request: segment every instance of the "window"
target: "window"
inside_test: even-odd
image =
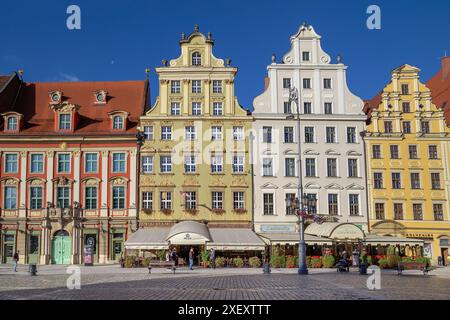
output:
[[[185,208],[188,210],[196,210],[197,208],[197,201],[196,192],[190,191],[186,192],[185,193]]]
[[[197,93],[201,93],[202,90],[201,85],[201,80],[192,80],[192,93],[196,94]]]
[[[161,129],[161,140],[172,140],[172,127],[168,126],[162,126]]]
[[[394,203],[394,220],[403,220],[403,204],[399,203]]]
[[[59,129],[62,130],[70,130],[71,128],[71,115],[69,114],[60,114],[59,117]]]
[[[285,176],[288,177],[294,177],[295,175],[295,159],[291,158],[286,158],[285,161]]]
[[[113,173],[122,173],[126,172],[126,154],[124,153],[113,153]]]
[[[408,146],[409,154],[409,159],[418,159],[418,157],[417,146],[415,145],[410,145]]]
[[[172,171],[172,160],[171,156],[161,156],[160,159],[160,169],[161,173],[171,173]]]
[[[327,114],[333,114],[332,103],[327,103],[329,102],[325,103],[324,104],[324,113]]]
[[[233,140],[238,141],[243,141],[244,139],[244,128],[241,126],[234,126],[233,129]]]
[[[333,158],[329,158],[328,160],[327,158],[327,177],[337,177],[337,159]]]
[[[430,125],[428,121],[421,121],[421,132],[424,134],[429,134],[430,132]]]
[[[9,117],[7,120],[7,130],[13,131],[18,130],[18,124],[17,117]]]
[[[428,147],[429,155],[429,159],[438,159],[438,153],[437,146],[435,145],[431,145]]]
[[[402,105],[402,112],[405,113],[409,113],[411,112],[410,103],[408,102],[403,102]]]
[[[420,221],[423,220],[423,215],[422,204],[413,204],[413,212],[414,220]]]
[[[347,143],[349,144],[353,144],[357,143],[356,134],[356,127],[348,127],[347,130]]]
[[[114,116],[113,119],[113,129],[119,130],[124,128],[124,118],[121,116]]]
[[[212,209],[223,209],[223,192],[211,192],[211,195]]]
[[[308,209],[309,213],[314,214],[318,213],[317,212],[317,203],[316,194],[306,194],[306,198],[310,200],[314,200],[313,203],[314,204],[308,205]]]
[[[153,140],[154,138],[154,133],[153,126],[144,126],[144,139],[147,140]]]
[[[213,80],[213,93],[216,93],[221,94],[222,92],[222,80]]]
[[[305,159],[306,167],[306,177],[316,177],[316,163],[314,158],[307,158]]]
[[[267,193],[263,194],[263,211],[264,215],[273,215],[274,213],[274,195],[270,193]]]
[[[309,78],[304,78],[303,81],[303,89],[311,89],[311,79]]]
[[[377,173],[374,173],[374,189],[383,189],[383,173],[379,172],[375,172]]]
[[[142,208],[146,210],[153,210],[153,192],[142,192]]]
[[[411,132],[411,123],[409,121],[405,121],[402,123],[403,127],[403,133],[408,134],[412,133]]]
[[[304,105],[304,114],[311,114],[312,112],[312,106],[311,102],[305,102]]]
[[[284,143],[294,143],[294,128],[292,127],[284,127]]]
[[[291,111],[291,103],[289,101],[285,101],[283,104],[284,108],[284,114],[289,114],[293,113]]]
[[[324,78],[323,81],[324,89],[330,89],[332,88],[331,83],[331,79],[329,78]]]
[[[86,153],[85,156],[85,173],[96,173],[98,170],[98,158],[97,153]]]
[[[14,186],[5,186],[4,189],[4,209],[8,210],[12,210],[17,209],[17,188]]]
[[[186,140],[195,140],[196,138],[196,130],[195,126],[189,126],[185,127],[185,136]]]
[[[397,145],[390,145],[390,158],[393,159],[399,159],[399,146]]]
[[[339,214],[338,201],[338,194],[328,194],[328,212],[330,216],[336,216]]]
[[[195,173],[196,171],[196,157],[193,155],[186,155],[184,156],[185,168],[185,173]]]
[[[263,161],[263,176],[268,177],[274,176],[273,175],[273,160],[270,158],[264,158]]]
[[[214,155],[213,157],[212,155],[211,168],[211,172],[214,173],[221,173],[223,169],[223,156],[221,155]]]
[[[391,121],[384,121],[384,132],[389,134],[393,133],[393,125]]]
[[[385,208],[384,203],[375,203],[375,209],[376,219],[379,220],[384,220],[385,218]]]
[[[181,92],[181,85],[179,80],[172,80],[171,83],[171,92],[172,94],[176,94]]]
[[[442,221],[444,220],[443,211],[443,205],[441,204],[433,204],[433,209],[434,217],[435,221]]]
[[[30,208],[33,210],[38,210],[43,208],[43,188],[41,187],[31,187],[30,190]]]
[[[223,106],[222,102],[214,102],[213,105],[213,116],[219,116],[223,115]]]
[[[148,174],[153,173],[153,156],[143,156],[142,159],[142,171],[144,174]]]
[[[302,54],[302,60],[305,61],[310,61],[310,52],[306,51],[303,51]]]
[[[244,192],[238,191],[240,192],[233,192],[233,209],[235,210],[240,209],[244,209],[245,207],[245,197]]]
[[[350,214],[351,216],[355,216],[359,215],[359,195],[357,194],[350,194],[349,197],[349,202]]]
[[[244,171],[244,156],[242,155],[234,155],[233,158],[233,173],[243,173]]]
[[[437,190],[441,189],[441,184],[440,173],[431,173],[431,182],[432,188],[433,190]]]
[[[336,128],[334,127],[326,127],[326,143],[336,143]]]
[[[192,55],[192,65],[195,66],[201,66],[201,54],[198,52],[194,52]]]
[[[272,143],[272,127],[263,127],[263,142],[266,143]]]
[[[381,159],[381,146],[379,145],[373,145],[372,148],[372,158],[375,159]]]
[[[356,178],[359,176],[358,173],[358,160],[356,159],[348,159],[348,176],[351,178]]]
[[[420,179],[420,174],[418,173],[412,173],[410,174],[411,182],[411,188],[414,189],[419,189],[421,188]]]
[[[31,163],[30,172],[33,173],[43,173],[44,171],[44,158],[43,154],[32,154],[31,157]]]
[[[181,114],[181,110],[180,103],[178,102],[172,102],[171,105],[171,115],[173,116],[177,116]]]
[[[97,208],[97,187],[94,187],[90,186],[85,188],[85,209],[90,210],[98,209]]]
[[[408,95],[409,93],[409,85],[407,84],[402,84],[401,87],[401,91],[402,95]]]
[[[70,167],[70,154],[58,154],[58,173],[69,173],[71,168]]]
[[[315,142],[314,135],[314,127],[305,127],[305,143],[313,143]]]
[[[125,187],[123,186],[113,186],[112,190],[113,196],[113,210],[118,210],[125,209]]]
[[[193,102],[192,105],[192,115],[196,116],[200,116],[201,114],[201,102]]]
[[[290,89],[291,87],[291,79],[289,78],[283,78],[283,88],[286,89]]]
[[[70,200],[69,191],[70,191],[69,187],[58,187],[57,190],[57,207],[62,209],[69,208],[70,204]]]
[[[286,215],[295,215],[296,213],[293,207],[287,205],[287,200],[286,203]],[[296,198],[296,194],[294,193],[287,193],[285,198],[294,200]]]
[[[172,208],[172,192],[160,192],[160,209],[163,210],[171,210]]]
[[[213,141],[218,140],[222,140],[222,127],[220,126],[215,126],[211,127],[211,140]]]
[[[393,172],[395,173],[391,173],[392,181],[392,188],[395,189],[400,189],[402,188],[401,181],[401,174],[397,172]]]

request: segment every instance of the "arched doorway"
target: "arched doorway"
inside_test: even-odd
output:
[[[52,241],[52,255],[51,259],[53,264],[70,264],[71,250],[71,238],[69,234],[66,230],[58,230],[54,235]]]

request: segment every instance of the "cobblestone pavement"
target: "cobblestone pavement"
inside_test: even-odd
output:
[[[174,274],[165,269],[154,269],[150,275],[146,269],[123,269],[117,266],[80,267],[81,273],[81,290],[69,290],[66,286],[67,279],[70,275],[66,273],[66,266],[40,266],[36,277],[30,276],[23,265],[17,273],[13,273],[9,266],[1,265],[0,270],[0,299],[70,300],[75,299],[99,300],[104,299],[136,300],[140,299],[163,300],[314,300],[322,299],[343,300],[377,300],[381,299],[398,300],[431,299],[435,300],[450,299],[450,269],[439,269],[427,276],[412,271],[400,276],[391,271],[383,271],[381,281],[381,290],[373,291],[367,289],[366,283],[367,277],[359,275],[355,269],[350,274],[338,273],[334,270],[312,270],[309,276],[298,276],[295,269],[285,270],[273,270],[271,275],[263,275],[261,269],[199,269],[192,271],[181,269]]]

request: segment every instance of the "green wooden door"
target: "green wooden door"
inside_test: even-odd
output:
[[[70,236],[66,235],[62,235],[64,236],[54,236],[53,240],[52,241],[52,264],[70,264],[71,248],[71,241]]]
[[[12,263],[13,261],[13,256],[16,251],[15,240],[15,232],[7,231],[7,232],[3,237],[3,252],[2,263]]]

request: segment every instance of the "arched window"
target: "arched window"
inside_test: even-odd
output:
[[[7,121],[7,130],[11,130],[13,131],[18,129],[18,122],[16,117],[12,116],[13,117],[9,117]]]
[[[194,52],[192,55],[192,65],[195,66],[201,66],[201,54],[198,52]]]
[[[113,121],[113,129],[123,129],[124,127],[124,121],[122,116],[114,116]]]

